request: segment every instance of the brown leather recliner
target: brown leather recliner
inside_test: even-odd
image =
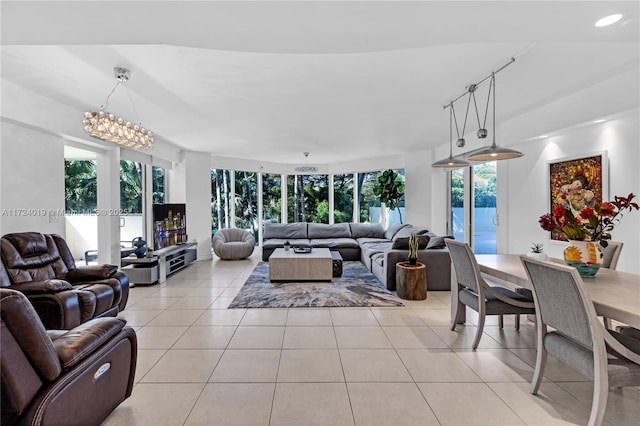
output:
[[[2,288],[0,292],[1,386],[1,425],[98,425],[123,401],[131,395],[134,380],[137,356],[137,338],[133,329],[125,326],[125,320],[110,317],[93,319],[71,330],[45,330],[37,314],[24,294],[18,291]]]
[[[129,280],[125,273],[118,271],[116,266],[106,265],[76,267],[73,257],[64,239],[57,234],[43,234],[35,232],[5,234],[0,240],[0,246],[2,261],[0,267],[0,287],[7,287],[20,291],[27,296],[47,329],[69,329],[96,317],[115,316],[125,308],[129,292]]]

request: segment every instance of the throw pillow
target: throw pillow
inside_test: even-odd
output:
[[[445,238],[454,239],[454,237],[452,236],[435,236],[430,239],[428,244],[426,248],[429,249],[442,249],[446,247],[446,245],[444,241]]]
[[[404,249],[409,250],[409,237],[398,237],[393,240],[392,249]],[[425,235],[418,235],[418,249],[425,249],[428,245],[429,241],[429,237]]]
[[[400,230],[403,228],[411,226],[410,224],[393,224],[386,230],[384,234],[384,238],[391,240],[393,239],[393,238],[398,232]]]

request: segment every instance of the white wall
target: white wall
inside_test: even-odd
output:
[[[432,150],[424,150],[422,151],[412,152],[405,155],[405,194],[406,218],[405,222],[418,226],[433,230],[432,211],[432,190],[431,186],[432,172],[430,165],[433,162],[432,157]]]
[[[186,203],[186,217],[188,237],[189,241],[197,241],[198,260],[212,259],[211,240],[211,158],[209,154],[196,152],[183,152],[182,161],[170,172],[170,203]]]
[[[516,146],[526,155],[518,159],[499,162],[498,174],[501,178],[498,194],[498,204],[506,207],[507,221],[502,221],[498,233],[506,233],[499,241],[505,241],[507,245],[498,248],[498,252],[517,253],[526,253],[532,242],[543,242],[547,253],[553,257],[562,257],[562,252],[566,243],[550,240],[547,232],[543,231],[538,224],[538,218],[549,210],[548,179],[547,174],[548,162],[568,157],[574,157],[606,150],[609,161],[609,199],[616,195],[625,196],[632,192],[640,197],[640,149],[638,141],[638,132],[640,125],[638,108],[602,123],[582,126],[561,131],[546,139],[532,141]],[[622,241],[624,245],[617,270],[640,274],[640,212],[634,211],[625,215],[612,234],[613,240]]]
[[[0,235],[15,232],[35,231],[65,235],[64,206],[64,141],[59,137],[3,121],[1,130],[0,153],[0,169],[2,176],[0,191],[2,214],[0,218]]]

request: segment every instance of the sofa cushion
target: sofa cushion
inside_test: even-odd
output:
[[[350,223],[351,237],[355,239],[364,238],[384,238],[384,229],[381,224],[377,223],[373,224],[357,223]]]
[[[427,249],[442,249],[446,248],[446,245],[444,241],[445,238],[454,239],[454,237],[452,236],[439,236],[433,235],[435,236],[431,236],[426,248]]]
[[[351,231],[348,223],[329,224],[315,223],[308,223],[307,233],[308,239],[323,239],[346,238],[351,238]]]
[[[289,223],[287,224],[266,224],[265,226],[263,239],[268,239],[277,238],[284,239],[304,239],[308,238],[307,233],[307,223]]]
[[[313,239],[309,240],[311,247],[336,249],[343,248],[359,248],[358,243],[354,239],[350,238],[325,238],[321,239]]]
[[[412,225],[408,224],[394,224],[389,227],[384,233],[384,238],[392,240],[395,235],[399,231],[403,228],[409,227]]]
[[[390,242],[384,242],[382,243],[372,244],[368,244],[364,246],[361,246],[362,257],[368,258],[378,253],[382,253],[386,251],[391,249],[392,243]]]
[[[393,239],[408,237],[412,234],[421,235],[426,235],[429,231],[425,229],[409,225],[398,230],[396,234],[394,235]]]
[[[391,242],[391,240],[388,240],[383,238],[379,238],[361,237],[356,240],[361,247],[365,245],[372,244],[385,243]]]
[[[395,237],[392,244],[392,249],[409,249],[409,237]],[[430,239],[427,235],[417,235],[418,241],[418,249],[425,249],[429,243]]]
[[[372,264],[376,264],[382,267],[383,265],[384,267],[384,262],[385,254],[383,253],[378,253],[371,256],[371,260]]]

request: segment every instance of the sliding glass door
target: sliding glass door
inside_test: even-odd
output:
[[[476,254],[493,254],[497,252],[496,238],[497,230],[496,189],[496,161],[473,166],[473,231],[472,246]]]
[[[454,236],[456,240],[468,242],[476,254],[491,254],[497,252],[497,233],[496,186],[496,162],[490,162],[470,167],[451,170],[449,174],[449,216],[448,233]]]

